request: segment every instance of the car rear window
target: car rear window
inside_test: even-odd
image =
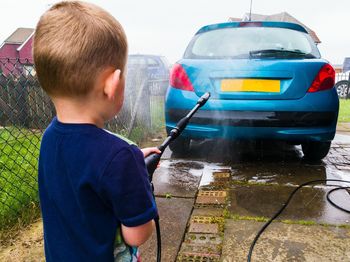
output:
[[[295,57],[295,54],[307,54],[307,58],[316,57],[314,58],[319,58],[320,54],[315,44],[310,36],[306,33],[290,29],[270,27],[238,27],[236,28],[227,28],[208,31],[195,36],[190,43],[184,55],[184,58],[201,58],[205,59],[216,58],[248,58],[252,57],[252,54],[260,51],[275,50],[279,51],[278,55],[276,53],[268,53],[272,56],[279,56],[283,58]],[[284,51],[289,51],[288,55],[282,55]]]

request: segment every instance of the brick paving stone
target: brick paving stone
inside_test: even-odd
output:
[[[220,245],[204,244],[206,245],[195,244],[191,244],[183,243],[180,250],[180,253],[185,254],[183,253],[188,253],[207,256],[214,255],[220,256],[221,252],[221,247]]]
[[[220,255],[213,254],[211,255],[202,254],[190,253],[179,253],[178,257],[176,261],[179,262],[218,262],[220,259]]]
[[[196,202],[196,204],[219,204],[217,205],[223,204],[226,202],[227,192],[225,191],[206,191],[200,190],[197,197]]]
[[[213,172],[214,181],[230,181],[231,175],[231,173],[229,172]]]
[[[219,226],[218,224],[214,224],[202,223],[191,222],[190,225],[188,232],[191,233],[205,233],[218,234],[219,232]]]
[[[192,233],[188,233],[185,235],[184,242],[185,243],[190,244],[207,245],[205,244],[212,245],[218,245],[222,244],[222,236],[221,236],[218,234],[208,234]]]
[[[211,207],[203,207],[201,208],[194,208],[192,214],[194,216],[209,216],[222,217],[223,215],[223,208]]]
[[[227,204],[228,191],[221,189],[226,189],[231,179],[231,169],[222,169],[212,172],[213,181],[207,186],[209,187],[203,186],[198,192],[188,229],[177,257],[177,261],[186,262],[218,262],[221,256],[224,227],[225,222],[224,215],[224,210]]]

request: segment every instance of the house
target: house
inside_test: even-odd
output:
[[[34,31],[34,29],[30,28],[17,28],[0,46],[0,70],[4,75],[8,75],[10,73],[13,75],[25,74],[26,75],[30,74],[34,74],[33,65],[32,46]]]
[[[243,21],[250,21],[248,20],[257,21],[271,21],[288,22],[295,23],[300,25],[304,27],[310,35],[316,44],[322,43],[314,31],[305,25],[288,13],[286,12],[282,12],[277,14],[269,15],[253,14],[245,13],[242,19],[230,17],[228,21],[230,22]]]

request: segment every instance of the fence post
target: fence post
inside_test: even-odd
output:
[[[17,90],[18,98],[17,102],[18,114],[18,119],[19,123],[18,124],[24,127],[29,128],[29,119],[28,100],[28,91],[26,85],[26,79],[22,74],[15,85],[15,88],[19,90]]]

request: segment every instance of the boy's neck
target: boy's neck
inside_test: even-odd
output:
[[[57,116],[58,121],[65,123],[73,123],[80,124],[78,123],[93,124],[98,127],[103,128],[104,124],[104,120],[102,116],[98,112],[95,107],[90,105],[90,104],[87,98],[84,102],[83,100],[74,99],[74,100],[62,98],[52,98],[56,110]]]

